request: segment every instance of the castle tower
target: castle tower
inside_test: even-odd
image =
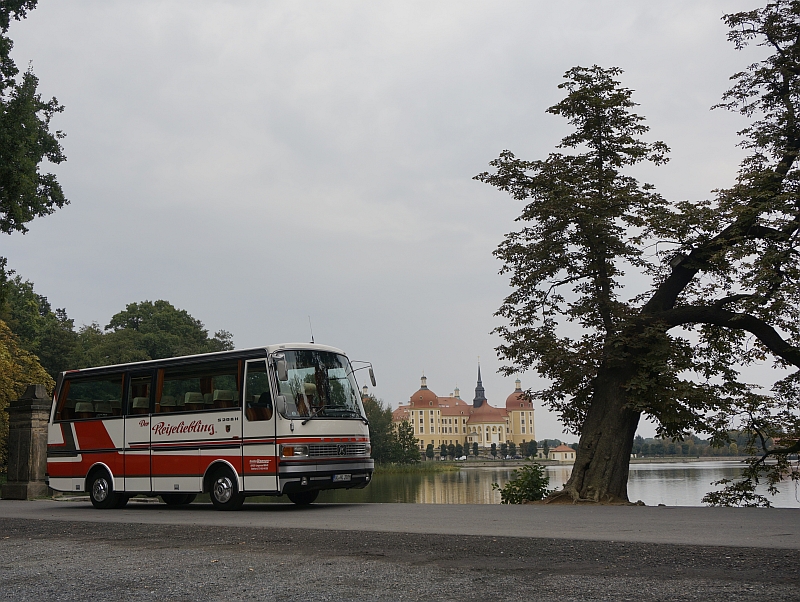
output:
[[[475,389],[475,397],[473,400],[473,408],[480,408],[487,400],[485,396],[485,390],[482,384],[481,375],[480,364],[478,364],[477,385]]]

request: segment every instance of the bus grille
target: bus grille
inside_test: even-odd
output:
[[[309,453],[310,457],[326,457],[349,456],[368,456],[366,443],[342,443],[340,444],[333,443],[329,444],[309,444]]]

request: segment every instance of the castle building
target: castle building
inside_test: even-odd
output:
[[[458,387],[450,396],[440,397],[428,388],[426,376],[422,376],[420,389],[410,396],[409,404],[399,406],[393,413],[393,422],[398,423],[407,420],[412,426],[423,450],[431,443],[434,447],[459,443],[472,447],[475,442],[481,448],[490,448],[493,443],[498,447],[503,443],[513,442],[517,444],[535,439],[533,403],[522,397],[521,382],[517,378],[515,391],[506,399],[505,408],[493,407],[487,400],[481,377],[480,366],[478,366],[478,375],[474,398],[471,405],[462,400]]]

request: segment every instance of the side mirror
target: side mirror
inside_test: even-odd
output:
[[[369,370],[369,374],[372,385],[374,388],[376,385],[376,380],[374,374],[373,369],[370,365],[368,372]]]
[[[286,406],[286,396],[282,395],[278,395],[275,399],[275,408],[277,412],[281,414],[285,414]]]
[[[288,372],[286,360],[282,357],[280,357],[275,359],[275,366],[277,377],[279,381],[284,382],[288,381]]]

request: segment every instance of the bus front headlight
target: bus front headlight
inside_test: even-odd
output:
[[[309,449],[307,445],[281,445],[281,457],[286,458],[290,458],[309,457]]]

